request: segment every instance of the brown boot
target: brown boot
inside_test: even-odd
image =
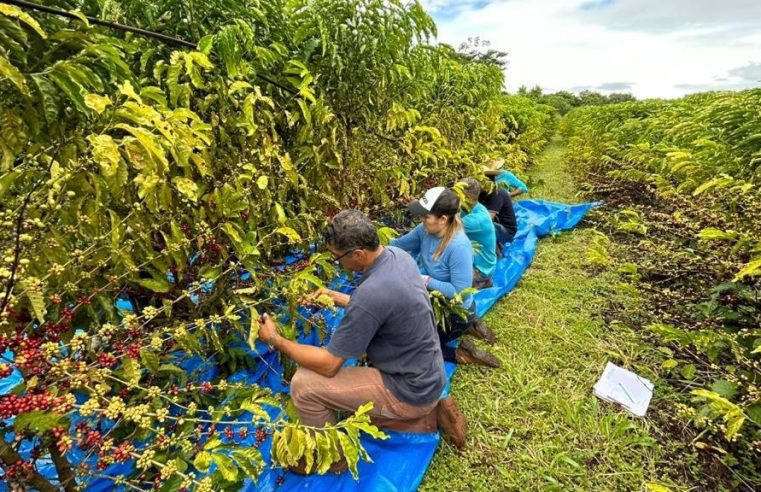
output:
[[[458,364],[476,364],[496,368],[501,367],[501,362],[493,355],[486,351],[479,348],[471,341],[467,339],[461,339],[460,345],[455,351],[456,360]]]
[[[465,332],[466,335],[470,335],[483,340],[490,344],[496,343],[496,336],[492,330],[479,318],[477,318],[468,328]]]
[[[317,462],[313,463],[311,470],[307,473],[306,460],[303,456],[295,466],[289,466],[288,470],[298,475],[305,476],[316,474]],[[348,466],[346,459],[342,457],[340,460],[332,464],[331,465],[328,471],[329,473],[340,474],[347,470]]]
[[[440,400],[436,408],[437,424],[444,437],[459,449],[464,449],[467,435],[467,421],[465,417],[461,412],[457,404],[453,398],[450,396]]]

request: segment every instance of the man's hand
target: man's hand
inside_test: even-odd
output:
[[[265,313],[259,319],[259,338],[266,343],[272,346],[279,335],[275,323],[269,315]]]
[[[316,300],[319,296],[324,295],[330,297],[335,305],[339,307],[346,307],[350,299],[350,295],[345,294],[325,288],[321,288],[300,301],[305,305],[318,305]]]
[[[286,339],[278,334],[276,325],[273,319],[267,314],[263,314],[259,319],[259,338],[270,345],[276,350],[293,360],[299,365],[307,368],[327,377],[333,377],[340,369],[344,363],[344,359],[333,355],[324,348],[302,344]]]

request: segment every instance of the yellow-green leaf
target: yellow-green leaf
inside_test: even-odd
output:
[[[111,136],[103,134],[104,135],[92,135],[88,136],[88,140],[92,146],[93,159],[100,165],[102,173],[107,177],[115,176],[118,171],[119,164],[121,160],[121,156],[117,145]]]
[[[249,333],[247,340],[247,342],[251,350],[255,350],[255,344],[259,337],[259,322],[258,324],[259,314],[255,308],[251,307],[249,316],[250,320]]]
[[[193,464],[196,469],[202,473],[205,473],[209,468],[211,464],[211,453],[204,451],[200,451],[196,456],[194,460]]]
[[[734,279],[736,282],[748,276],[754,276],[761,275],[761,259],[756,259],[746,264],[736,275]]]
[[[164,293],[170,291],[171,285],[168,280],[152,279],[140,279],[136,281],[138,284],[155,292]]]
[[[0,198],[1,200],[4,196],[10,189],[13,185],[15,181],[21,173],[17,170],[13,170],[4,175],[0,176]]]
[[[275,203],[275,209],[278,222],[282,224],[286,222],[287,218],[285,212],[283,208],[279,203]]]
[[[269,179],[268,180],[268,176],[264,175],[260,176],[257,180],[257,184],[258,188],[263,190],[267,188]]]
[[[212,457],[213,462],[217,465],[218,469],[226,481],[236,481],[238,474],[238,470],[231,458],[221,454],[215,453]]]
[[[229,222],[227,222],[222,225],[223,230],[226,234],[236,245],[242,242],[241,232],[235,227],[235,225]]]
[[[171,180],[179,192],[194,202],[198,199],[199,189],[197,185],[193,180],[183,177],[176,177]]]
[[[118,86],[119,90],[121,94],[142,104],[142,99],[136,92],[134,88],[129,80],[125,80],[122,84]]]
[[[285,236],[289,239],[290,242],[294,243],[299,242],[301,238],[297,231],[289,227],[284,226],[277,228],[276,232]]]
[[[2,3],[0,3],[0,14],[17,19],[30,27],[44,39],[48,38],[47,37],[46,33],[35,19],[18,7]]]
[[[85,14],[79,10],[74,10],[69,12],[71,13],[71,14],[76,16],[80,21],[84,23],[87,28],[91,27],[89,20]]]
[[[31,304],[36,317],[38,321],[43,322],[47,313],[45,302],[42,291],[33,290],[29,289],[27,292],[27,296]]]
[[[673,491],[669,488],[665,486],[656,483],[650,482],[649,482],[645,484],[646,487],[649,492],[671,492]]]
[[[107,97],[92,93],[85,96],[85,103],[89,108],[93,110],[99,114],[103,112],[107,106],[112,104],[111,100]]]
[[[0,76],[7,78],[13,83],[22,94],[28,95],[29,91],[23,74],[6,58],[0,54]]]

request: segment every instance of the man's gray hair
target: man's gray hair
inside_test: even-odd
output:
[[[342,211],[335,216],[327,228],[325,236],[327,242],[336,249],[342,252],[359,249],[374,251],[380,246],[379,238],[375,227],[368,217],[359,211],[350,209]]]
[[[475,178],[467,177],[469,178],[464,178],[460,181],[465,184],[463,191],[468,198],[474,202],[477,202],[478,200],[481,189],[479,182]]]

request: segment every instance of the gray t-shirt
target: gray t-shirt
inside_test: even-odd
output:
[[[409,254],[397,247],[387,247],[363,276],[359,285],[352,295],[341,323],[333,335],[327,348],[330,353],[341,358],[360,358],[365,352],[371,365],[380,370],[385,384],[395,397],[404,402],[415,405],[424,405],[432,403],[438,399],[446,381],[442,355],[429,298],[415,262]]]

